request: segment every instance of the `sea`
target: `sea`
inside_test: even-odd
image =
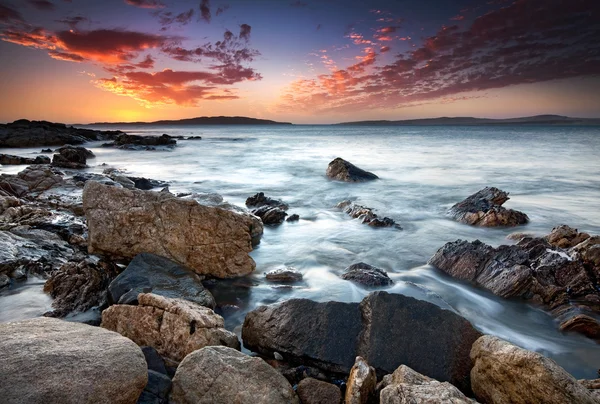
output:
[[[100,141],[85,145],[96,154],[87,171],[101,173],[106,165],[124,170],[128,175],[168,181],[171,193],[217,193],[232,204],[244,206],[246,198],[260,192],[289,204],[289,214],[298,213],[300,221],[266,228],[260,243],[251,254],[258,267],[251,276],[221,283],[213,289],[228,328],[239,333],[246,313],[259,306],[294,298],[306,298],[318,301],[358,302],[371,291],[340,278],[345,267],[361,261],[386,270],[395,283],[384,290],[426,300],[466,317],[482,333],[492,334],[552,358],[577,378],[597,378],[600,365],[600,345],[578,335],[560,333],[553,318],[539,308],[519,300],[507,300],[447,276],[426,263],[447,241],[478,239],[493,246],[515,243],[505,237],[516,231],[542,236],[562,223],[592,234],[600,234],[600,127],[522,126],[455,126],[451,127],[286,125],[282,126],[255,126],[93,127],[97,129],[118,129],[137,135],[201,136],[202,140],[179,140],[176,148],[151,151],[133,151],[102,147]],[[495,186],[511,194],[504,206],[526,212],[531,223],[513,228],[478,228],[454,222],[446,214],[449,207],[486,186]],[[0,322],[39,316],[50,307],[51,299],[42,292],[43,280],[31,278],[21,287],[0,293]],[[329,180],[325,174],[328,163],[338,156],[378,175],[380,180],[364,183],[343,183]],[[378,215],[393,218],[403,229],[371,228],[348,216],[334,206],[347,199],[374,209]],[[293,267],[303,273],[303,282],[284,289],[264,280],[264,272],[286,266]],[[0,153],[27,155],[40,152],[36,149],[0,149]],[[0,172],[15,173],[24,167],[3,166]]]

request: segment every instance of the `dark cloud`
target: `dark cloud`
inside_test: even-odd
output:
[[[83,23],[81,22],[89,21],[89,19],[85,17],[81,16],[77,16],[73,17],[68,17],[60,20],[56,20],[56,22],[62,23],[67,25],[72,29],[76,29],[78,24]]]
[[[176,15],[171,12],[165,11],[158,11],[153,14],[158,17],[159,22],[162,26],[164,30],[173,24],[177,24],[181,26],[186,25],[190,23],[194,15],[195,11],[194,9],[189,9],[189,10]]]
[[[55,6],[53,3],[47,0],[28,0],[28,3],[36,8],[40,10],[49,11],[50,11],[54,10]]]
[[[166,6],[159,0],[125,0],[125,3],[129,5],[142,8],[153,9],[158,9],[163,8]]]
[[[218,7],[215,14],[217,16],[218,16],[224,12],[229,9],[229,5],[225,5],[221,7]]]
[[[240,27],[240,31],[239,38],[245,40],[246,42],[250,40],[251,30],[251,26],[247,24],[241,24]]]
[[[0,4],[0,22],[10,23],[13,22],[22,22],[23,18],[19,12],[7,6]]]
[[[210,2],[209,0],[202,0],[199,7],[200,11],[200,18],[204,20],[208,23],[210,23],[211,19]]]
[[[155,61],[152,57],[151,55],[147,55],[145,59],[141,62],[137,63],[135,66],[139,68],[148,69],[154,68]]]

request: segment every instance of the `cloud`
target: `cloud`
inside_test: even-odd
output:
[[[132,6],[149,9],[158,9],[163,8],[166,6],[159,0],[125,0],[125,3]]]
[[[202,0],[199,7],[200,11],[200,17],[208,23],[210,23],[211,19],[210,2],[209,0]]]
[[[76,16],[74,17],[67,17],[63,19],[59,20],[55,21],[61,23],[68,25],[71,29],[76,29],[78,24],[83,23],[81,22],[89,21],[89,19],[85,17],[81,16]]]
[[[139,68],[148,69],[153,68],[155,63],[155,61],[152,57],[151,55],[147,55],[145,59],[141,62],[137,63],[135,66]]]
[[[15,22],[23,22],[23,18],[19,12],[7,6],[0,4],[0,22],[10,23]]]
[[[177,24],[181,26],[184,26],[190,23],[196,10],[192,9],[188,9],[190,10],[175,15],[171,12],[167,11],[158,11],[153,14],[158,17],[159,23],[163,26],[162,30],[164,30],[173,24]]]
[[[53,3],[47,0],[28,0],[28,3],[36,8],[40,10],[46,11],[50,11],[54,10],[55,6]]]
[[[244,39],[247,43],[250,39],[251,31],[251,26],[247,24],[241,24],[240,27],[240,32],[239,37],[240,39]]]
[[[218,7],[215,14],[217,16],[218,16],[224,12],[229,9],[229,5],[225,5],[221,7]]]

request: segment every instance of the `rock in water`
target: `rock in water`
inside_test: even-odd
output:
[[[0,175],[0,195],[7,196],[21,197],[25,196],[29,193],[38,193],[59,185],[63,184],[63,174],[55,168],[45,165],[36,165],[27,167],[16,175],[12,175],[4,174]]]
[[[253,207],[258,208],[264,206],[268,206],[277,207],[283,210],[287,210],[289,207],[288,205],[280,200],[275,199],[265,196],[263,192],[260,192],[248,198],[245,203],[247,207]]]
[[[249,356],[227,347],[206,347],[189,354],[180,364],[173,380],[173,387],[170,399],[171,404],[201,404],[224,403],[282,404],[298,404],[299,400],[288,381],[278,372],[261,359]]]
[[[274,282],[295,282],[302,281],[303,277],[302,273],[291,267],[283,267],[270,271],[265,274],[265,278],[269,281]]]
[[[367,404],[373,397],[377,383],[377,376],[374,368],[370,366],[362,357],[358,356],[355,361],[355,363],[351,370],[348,378],[345,399],[345,404]]]
[[[342,279],[347,280],[370,287],[388,286],[394,283],[393,282],[384,270],[361,262],[359,263],[353,264],[346,268],[342,276]]]
[[[449,214],[457,221],[471,225],[488,227],[503,226],[515,226],[527,223],[529,220],[526,214],[511,209],[507,209],[502,206],[509,198],[507,193],[494,187],[487,187],[451,207]]]
[[[361,169],[349,162],[339,157],[329,163],[326,173],[328,177],[334,180],[349,182],[363,182],[378,179],[378,176],[370,172]]]
[[[402,229],[400,225],[395,223],[393,219],[386,217],[381,218],[370,208],[360,205],[348,200],[347,201],[343,201],[337,204],[336,207],[342,209],[346,213],[353,218],[361,220],[361,222],[372,227],[395,227],[398,229]]]
[[[83,193],[83,204],[89,229],[88,252],[132,258],[144,251],[168,258],[195,271],[199,274],[224,278],[240,276],[251,273],[255,268],[255,263],[248,254],[252,249],[252,235],[262,234],[262,229],[253,216],[216,207],[204,206],[193,200],[180,199],[169,193],[124,189],[102,185],[93,181],[87,181]]]
[[[30,158],[12,155],[0,154],[0,165],[11,165],[34,164],[50,164],[50,158],[46,156],[37,156],[34,158]]]
[[[136,256],[130,263],[126,269],[113,280],[108,288],[109,296],[112,303],[125,304],[135,304],[140,293],[152,293],[171,298],[181,298],[211,308],[215,308],[215,301],[212,295],[202,285],[203,278],[191,270],[163,257],[148,253],[143,253]]]
[[[252,214],[260,217],[264,225],[278,225],[282,223],[287,215],[285,211],[278,207],[264,205],[259,208],[252,210]]]
[[[341,390],[335,385],[309,377],[302,380],[297,387],[297,392],[302,404],[339,404],[341,400]]]
[[[83,147],[66,146],[57,150],[60,154],[54,154],[52,162],[52,166],[67,168],[78,169],[87,167],[86,163],[88,157],[93,157],[93,153]]]
[[[382,383],[384,387],[380,393],[380,404],[415,404],[419,403],[428,404],[475,404],[476,402],[468,398],[463,394],[454,386],[447,382],[442,383],[438,381],[425,376],[402,364],[392,375],[386,375]]]
[[[210,309],[182,299],[172,299],[153,294],[140,294],[138,298],[139,305],[113,305],[102,312],[102,327],[115,331],[132,340],[141,346],[152,346],[163,356],[178,362],[193,351],[211,345],[225,345],[239,350],[240,345],[236,335],[224,329],[224,319]]]
[[[0,324],[0,356],[2,360],[2,377],[0,381],[0,401],[7,404],[20,403],[75,404],[90,403],[112,403],[135,404],[147,381],[147,371],[145,359],[139,347],[130,340],[110,331],[101,328],[50,318],[37,318],[30,320]]]
[[[532,403],[565,404],[569,403],[586,404],[599,403],[592,394],[574,378],[552,360],[541,355],[518,347],[496,337],[487,335],[478,339],[473,345],[471,355],[474,365],[471,374],[472,389],[476,396],[481,402],[498,404],[519,404]]]
[[[335,302],[319,303],[304,299],[293,299],[274,305],[260,307],[247,314],[242,331],[243,344],[249,349],[267,355],[279,352],[286,360],[341,373],[349,373],[357,355],[363,357],[377,372],[379,376],[392,372],[403,363],[442,381],[449,381],[464,391],[469,392],[469,373],[471,366],[468,356],[472,344],[481,334],[473,328],[468,321],[450,311],[444,310],[433,304],[401,295],[375,292],[367,296],[360,304]]]

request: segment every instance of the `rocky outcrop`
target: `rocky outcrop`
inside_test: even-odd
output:
[[[473,328],[469,322],[460,316],[429,303],[401,295],[375,292],[365,298],[360,304],[335,302],[319,303],[304,299],[291,299],[278,304],[260,307],[246,315],[242,331],[244,347],[271,357],[277,351],[286,361],[317,367],[331,372],[349,373],[357,356],[363,357],[377,372],[380,377],[395,370],[399,365],[404,364],[442,381],[449,381],[464,391],[469,391],[469,373],[471,366],[468,356],[472,344],[481,334]]]
[[[330,179],[347,182],[363,182],[378,179],[378,176],[370,172],[361,169],[349,162],[339,157],[329,163],[326,174]]]
[[[223,318],[208,308],[183,299],[172,299],[150,293],[138,295],[138,306],[128,305],[113,305],[102,312],[102,327],[117,332],[142,346],[153,346],[162,356],[178,362],[190,353],[206,346],[223,345],[238,349],[240,345],[236,335],[224,329]]]
[[[373,399],[377,383],[377,376],[374,368],[370,366],[362,357],[358,356],[350,372],[347,382],[345,397],[345,404],[366,404]]]
[[[173,380],[173,387],[169,402],[176,404],[248,403],[263,404],[280,404],[300,403],[292,387],[283,376],[261,359],[249,356],[227,347],[206,347],[190,354],[180,364]]]
[[[53,155],[52,164],[53,166],[58,167],[76,169],[87,168],[87,157],[94,157],[93,153],[83,147],[79,146],[65,146],[57,150],[59,153]]]
[[[388,286],[393,284],[393,282],[384,270],[361,262],[359,263],[353,264],[346,268],[342,275],[342,279],[347,280],[369,287],[375,287]]]
[[[302,404],[340,404],[341,400],[341,391],[336,385],[308,377],[302,380],[297,387],[297,393]]]
[[[43,121],[30,121],[23,119],[4,125],[0,125],[0,147],[4,148],[54,146],[59,146],[67,144],[75,145],[84,143],[88,141],[105,140],[112,139],[124,132],[116,131],[99,131],[87,129],[80,129],[58,123],[54,123]]]
[[[175,137],[172,137],[166,134],[159,136],[148,136],[130,135],[123,133],[121,133],[114,138],[114,142],[102,144],[106,147],[116,146],[121,149],[130,150],[155,150],[155,146],[164,146],[171,147],[175,146],[177,142]]]
[[[263,206],[268,206],[280,208],[282,210],[286,210],[290,207],[287,204],[280,200],[275,199],[265,196],[263,192],[260,192],[248,198],[247,198],[245,203],[247,207],[255,208],[259,208]]]
[[[193,200],[178,198],[167,192],[158,193],[149,191],[133,190],[112,187],[89,181],[85,186],[83,193],[83,203],[89,231],[88,248],[89,252],[131,258],[144,251],[168,258],[199,273],[222,278],[241,276],[251,273],[255,267],[255,263],[248,254],[252,250],[253,240],[257,233],[262,235],[262,228],[250,214],[227,210],[223,208],[202,205]]]
[[[114,403],[135,404],[147,381],[146,363],[140,349],[130,340],[110,331],[96,327],[49,318],[38,318],[30,320],[0,324],[0,356],[2,360],[2,378],[0,382],[0,401],[7,404],[18,403],[59,403],[63,404],[101,403],[110,404]]]
[[[274,282],[283,282],[290,283],[302,281],[303,277],[302,273],[291,267],[283,267],[270,271],[265,274],[265,278],[269,281]]]
[[[455,404],[473,404],[477,402],[468,398],[454,386],[446,381],[442,383],[419,373],[407,366],[401,365],[393,374],[385,376],[381,386],[380,401],[381,404],[442,404],[450,403]]]
[[[4,154],[0,154],[0,165],[21,165],[28,164],[26,165],[35,164],[50,164],[50,158],[46,156],[36,156],[35,158],[31,158]]]
[[[473,345],[471,355],[474,365],[471,374],[472,389],[477,399],[484,403],[507,404],[535,403],[562,404],[570,403],[587,404],[598,403],[597,399],[581,384],[552,360],[541,355],[515,346],[496,337],[486,335],[477,340]]]
[[[55,168],[45,165],[34,165],[26,168],[22,171],[15,175],[3,174],[0,175],[0,195],[7,196],[22,197],[30,193],[39,193],[62,184],[63,182],[63,174]]]
[[[108,288],[111,303],[126,304],[136,304],[139,293],[151,293],[171,298],[181,298],[211,308],[215,308],[215,301],[212,295],[202,285],[203,278],[191,270],[163,257],[148,253],[143,253],[136,256],[122,273],[113,280]]]
[[[591,338],[600,340],[600,322],[596,319],[600,311],[600,294],[597,287],[599,268],[591,262],[585,260],[583,251],[590,251],[582,244],[589,243],[590,237],[568,250],[553,246],[546,239],[554,240],[564,246],[564,237],[553,237],[559,233],[554,230],[548,238],[524,238],[515,245],[494,248],[479,241],[470,242],[459,240],[446,244],[430,259],[429,263],[451,276],[458,279],[468,281],[475,285],[489,290],[499,296],[506,298],[522,298],[541,305],[557,318],[562,330],[579,332]]]
[[[487,187],[451,207],[449,211],[450,216],[455,220],[469,225],[489,227],[504,226],[514,226],[526,224],[529,220],[526,214],[511,209],[507,209],[502,206],[509,198],[508,193],[493,187]]]
[[[278,207],[265,205],[251,211],[252,214],[260,217],[264,225],[278,225],[282,223],[287,215],[285,211]]]
[[[393,219],[386,217],[380,218],[378,215],[374,213],[372,209],[354,203],[354,202],[348,200],[339,203],[336,207],[343,210],[346,213],[353,218],[361,220],[361,223],[367,224],[373,227],[394,227],[398,229],[402,229],[400,225],[396,223]]]

